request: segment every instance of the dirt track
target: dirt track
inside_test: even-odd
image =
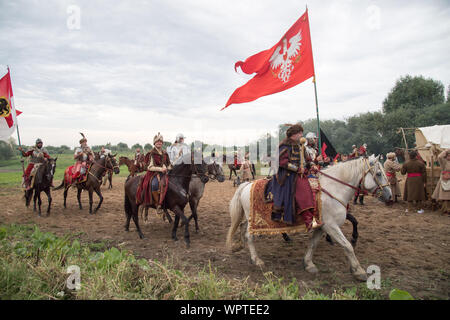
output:
[[[228,179],[225,183],[209,182],[199,206],[199,219],[200,231],[197,235],[191,222],[191,248],[186,250],[183,240],[183,228],[178,230],[179,241],[175,242],[170,238],[171,226],[152,210],[149,224],[140,223],[146,237],[143,241],[138,238],[133,221],[130,226],[130,232],[125,232],[123,227],[125,220],[123,205],[123,178],[114,178],[112,190],[103,189],[104,199],[103,206],[96,215],[88,215],[88,193],[83,192],[82,199],[84,207],[80,212],[77,205],[75,189],[69,192],[68,209],[63,209],[62,191],[54,191],[51,217],[39,218],[32,210],[25,207],[20,190],[0,189],[1,223],[36,223],[41,229],[59,234],[82,232],[81,239],[97,241],[106,240],[115,246],[120,245],[146,258],[163,260],[168,256],[178,265],[188,270],[209,265],[208,261],[225,277],[243,279],[249,276],[251,281],[258,281],[264,278],[263,272],[273,271],[275,275],[289,280],[293,277],[306,282],[310,286],[320,286],[321,291],[329,292],[338,287],[352,287],[358,284],[349,273],[349,265],[343,253],[343,249],[337,245],[331,246],[324,239],[317,248],[314,260],[320,271],[318,275],[312,275],[303,270],[301,261],[306,250],[308,236],[304,234],[292,234],[293,244],[285,243],[280,236],[264,236],[256,239],[256,248],[260,257],[266,263],[262,270],[250,263],[249,253],[246,249],[232,255],[225,248],[225,240],[230,221],[228,210],[229,201],[236,190]],[[372,198],[367,198],[365,206],[351,206],[352,214],[358,219],[360,236],[355,251],[363,269],[373,264],[381,267],[381,278],[396,288],[407,290],[416,298],[435,298],[448,299],[450,294],[450,217],[427,209],[424,214],[411,213],[404,215],[405,204],[397,204],[390,208]],[[351,235],[351,225],[348,221],[342,229],[349,239]],[[43,193],[44,211],[48,205]],[[94,205],[99,201],[94,193]],[[190,215],[190,208],[185,211]]]

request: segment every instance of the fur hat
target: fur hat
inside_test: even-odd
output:
[[[394,152],[389,152],[391,153],[387,153],[386,156],[387,159],[394,159],[396,155],[395,154]]]
[[[303,128],[300,124],[293,124],[295,125],[286,124],[291,127],[289,127],[286,132],[286,135],[288,138],[300,132],[302,132],[304,131]]]
[[[158,134],[154,136],[153,142],[154,144],[158,141],[164,142],[163,137],[158,131]]]

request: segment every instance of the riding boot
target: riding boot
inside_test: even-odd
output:
[[[305,210],[301,215],[305,224],[307,231],[310,231],[312,227],[313,217],[313,213],[309,210]]]
[[[161,214],[164,213],[164,212],[160,204],[159,203],[159,195],[160,195],[159,191],[152,191],[153,200],[157,211],[157,214]]]
[[[272,212],[271,217],[272,221],[279,222],[281,221],[282,216],[282,212],[283,212],[282,208],[278,208],[274,206]]]

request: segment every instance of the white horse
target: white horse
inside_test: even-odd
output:
[[[377,196],[379,200],[387,202],[391,200],[392,195],[386,175],[378,157],[373,155],[368,158],[360,158],[336,164],[323,170],[319,177],[321,187],[327,191],[321,193],[322,205],[322,216],[323,226],[314,230],[308,249],[303,260],[304,266],[308,272],[317,273],[318,271],[312,260],[314,251],[323,234],[327,233],[332,239],[343,247],[351,266],[351,271],[357,279],[363,281],[367,280],[367,275],[356,257],[352,246],[341,231],[340,227],[346,221],[347,204],[353,197],[356,189],[361,185],[362,191],[367,191]],[[252,262],[259,266],[265,264],[257,255],[252,236],[249,232],[250,194],[252,183],[247,182],[240,185],[236,191],[230,203],[231,226],[228,232],[226,244],[229,250],[236,251],[243,247],[244,235],[247,240]],[[233,236],[236,232],[240,224],[241,226],[240,246],[233,247]]]

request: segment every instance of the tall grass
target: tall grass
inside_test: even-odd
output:
[[[76,235],[69,235],[58,237],[50,233],[41,231],[35,226],[12,225],[0,225],[0,299],[171,299],[193,299],[197,300],[234,299],[244,300],[265,299],[359,299],[357,291],[337,291],[331,297],[310,289],[306,284],[293,279],[288,283],[270,273],[265,273],[265,280],[257,284],[251,284],[247,278],[243,280],[234,279],[230,280],[218,275],[215,269],[209,264],[204,268],[188,272],[177,269],[169,260],[163,261],[139,259],[126,250],[120,250],[114,247],[106,249],[104,243],[81,243],[76,239]],[[79,266],[81,274],[81,290],[67,290],[66,283],[68,276],[66,268],[71,265]]]

